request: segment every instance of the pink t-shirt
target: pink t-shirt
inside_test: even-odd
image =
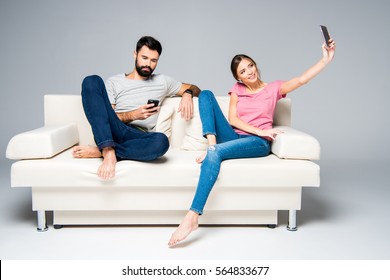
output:
[[[280,89],[282,81],[278,80],[267,84],[261,91],[254,93],[248,93],[245,85],[238,82],[233,86],[229,93],[229,94],[234,93],[238,96],[237,109],[237,116],[243,121],[253,126],[263,130],[272,129],[274,112],[277,101],[286,96],[280,94]],[[250,134],[237,128],[236,128],[234,128],[237,134]]]

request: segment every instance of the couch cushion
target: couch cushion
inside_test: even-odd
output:
[[[17,161],[13,164],[11,170],[11,183],[12,187],[26,186],[57,187],[55,186],[78,187],[114,186],[121,187],[152,187],[156,188],[165,187],[195,187],[198,181],[200,169],[200,165],[195,162],[195,158],[200,154],[195,151],[184,151],[177,149],[170,149],[164,157],[152,162],[141,162],[126,160],[118,162],[116,168],[117,173],[115,179],[108,181],[102,181],[97,177],[96,172],[103,159],[76,159],[72,157],[71,149],[70,149],[50,159]],[[319,186],[319,166],[311,161],[301,160],[283,160],[273,155],[262,158],[228,160],[223,162],[219,178],[215,187],[253,187],[260,186],[264,187]]]
[[[65,124],[63,125],[49,125],[33,130],[18,134],[11,139],[8,144],[6,153],[6,157],[13,160],[26,159],[49,158],[74,145],[79,141],[77,126],[76,124]]]

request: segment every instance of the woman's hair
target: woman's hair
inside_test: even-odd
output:
[[[136,48],[136,50],[137,54],[138,52],[143,46],[147,46],[150,50],[154,50],[158,52],[159,55],[161,55],[162,49],[161,43],[157,40],[154,38],[150,36],[143,36],[145,37],[141,37],[137,43]]]
[[[238,76],[237,70],[238,66],[243,59],[245,59],[250,60],[255,66],[258,70],[256,62],[251,58],[248,56],[244,54],[239,54],[234,56],[231,62],[231,71],[235,79],[239,81]]]

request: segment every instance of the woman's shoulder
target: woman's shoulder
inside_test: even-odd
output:
[[[280,80],[275,80],[275,81],[268,83],[266,87],[268,93],[274,95],[278,97],[278,99],[286,97],[284,96],[286,95],[282,95],[281,92],[281,87],[284,81]]]
[[[282,85],[283,81],[281,80],[274,80],[274,81],[267,83],[266,87],[272,87],[270,88],[276,87],[278,88]]]
[[[236,82],[232,87],[230,91],[231,92],[233,92],[238,95],[244,94],[246,90],[246,88],[244,84],[239,82]]]

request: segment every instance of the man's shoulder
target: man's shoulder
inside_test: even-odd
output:
[[[150,76],[151,80],[159,81],[163,80],[172,79],[169,76],[159,73],[155,74],[154,73],[151,77]]]
[[[107,79],[107,81],[114,81],[123,80],[125,78],[125,74],[121,73],[122,74],[117,74],[112,76]]]

